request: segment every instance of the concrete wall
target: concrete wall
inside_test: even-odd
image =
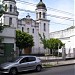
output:
[[[54,32],[50,33],[50,38],[57,38],[61,40],[65,45],[66,49],[66,53],[68,54],[70,50],[70,53],[73,53],[73,48],[75,48],[75,39],[74,41],[75,37],[75,28],[73,27],[69,27],[71,28],[68,28],[64,30]]]
[[[15,28],[9,27],[4,27],[4,28],[2,32],[1,34],[0,32],[0,36],[4,38],[3,39],[2,43],[13,43],[14,45],[14,50],[16,50],[15,43],[15,39],[16,35]]]

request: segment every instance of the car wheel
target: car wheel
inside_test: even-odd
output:
[[[10,75],[17,75],[17,69],[15,68],[11,68],[9,74]]]
[[[36,65],[36,71],[39,72],[40,72],[42,68],[39,64],[37,67]]]

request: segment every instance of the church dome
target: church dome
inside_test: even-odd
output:
[[[37,5],[37,7],[36,5],[37,9],[43,9],[47,10],[46,7],[46,6],[42,1],[43,0],[40,0],[40,1]]]

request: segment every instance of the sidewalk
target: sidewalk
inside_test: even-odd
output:
[[[65,60],[61,58],[63,57],[38,57],[42,60],[42,64],[46,65],[53,65],[50,67],[57,66],[63,66],[75,64],[75,59],[71,58],[66,58]],[[45,66],[47,67],[49,66]]]

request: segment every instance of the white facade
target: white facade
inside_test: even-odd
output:
[[[3,5],[5,6],[6,4],[7,8],[7,11],[3,14],[2,18],[2,22],[4,26],[5,25],[9,26],[10,24],[10,27],[16,27],[17,29],[17,25],[18,15],[16,4],[17,3],[13,0],[3,0]]]
[[[50,33],[50,38],[57,38],[60,39],[65,45],[67,55],[69,52],[72,53],[74,52],[75,44],[75,26],[73,26],[64,30],[54,32]]]
[[[16,31],[15,31],[17,27],[18,14],[16,4],[17,3],[13,0],[2,0],[3,5],[5,6],[6,4],[7,9],[5,13],[1,16],[1,20],[0,21],[4,27],[3,31],[0,33],[0,36],[4,37],[3,38],[3,39],[2,43],[9,44],[13,44],[14,46],[13,45],[13,50],[16,51],[16,42],[15,37],[16,39]],[[12,8],[12,9],[11,10],[11,8]]]
[[[43,0],[40,0],[40,1],[37,5],[35,11],[36,11],[35,15],[36,13],[36,20],[33,20],[30,16],[29,14],[25,17],[21,19],[18,19],[18,16],[19,12],[18,14],[16,4],[15,0],[3,0],[3,4],[8,6],[6,7],[8,8],[6,12],[4,13],[2,17],[2,21],[3,25],[9,26],[11,28],[7,29],[11,31],[9,33],[11,34],[7,34],[9,35],[12,36],[13,34],[10,33],[15,33],[13,32],[15,31],[9,29],[11,29],[13,27],[17,28],[15,30],[17,29],[28,33],[32,35],[33,35],[34,43],[34,47],[32,49],[32,53],[43,53],[45,52],[43,46],[44,45],[40,43],[41,41],[39,36],[38,33],[40,33],[43,38],[43,34],[45,35],[47,39],[52,38],[56,38],[60,39],[64,44],[65,42],[66,52],[67,54],[69,51],[69,49],[71,49],[71,53],[73,53],[73,49],[75,48],[75,41],[74,43],[75,39],[75,27],[71,27],[64,30],[54,32],[50,33],[49,32],[49,24],[50,20],[49,19],[48,21],[46,16],[47,10],[45,5],[42,1]],[[5,40],[5,42],[9,42],[7,41],[11,42],[10,39],[11,38],[10,36],[8,40],[7,37]],[[14,42],[15,38],[14,40],[11,41]],[[4,36],[5,34],[7,33],[4,33]],[[6,37],[7,35],[5,36]]]
[[[32,48],[32,53],[39,53],[39,48],[41,50],[41,53],[44,53],[43,45],[40,43],[41,41],[40,41],[40,38],[38,33],[40,33],[43,36],[43,33],[45,36],[48,36],[46,38],[49,38],[49,21],[38,20],[38,21],[31,19],[30,17],[28,18],[29,15],[26,16],[26,18],[23,18],[24,19],[18,20],[18,28],[16,28],[20,30],[28,33],[33,36],[33,39],[34,39],[34,47]],[[48,26],[46,26],[46,31],[44,31],[44,23]],[[41,50],[42,49],[42,50]]]
[[[40,1],[37,6],[36,9],[36,20],[34,20],[30,17],[29,13],[25,18],[19,19],[18,18],[18,14],[15,0],[3,0],[3,4],[7,6],[7,11],[3,14],[2,19],[2,24],[6,26],[13,27],[14,27],[19,30],[26,32],[32,35],[34,40],[34,47],[32,49],[32,53],[40,53],[38,52],[44,53],[43,44],[39,43],[41,42],[40,39],[38,32],[39,33],[42,35],[42,38],[44,34],[48,40],[49,36],[49,20],[47,20],[46,15],[47,10],[45,4],[41,1],[43,0],[40,0]],[[9,39],[9,43],[10,41],[10,37],[9,38],[7,41],[5,40],[6,43]],[[13,31],[10,32],[13,33]],[[40,5],[41,2],[41,7]],[[10,35],[11,37],[11,34],[9,34]],[[9,29],[10,31],[10,28]]]
[[[4,38],[3,39],[2,43],[13,43],[14,44],[14,48],[13,48],[15,52],[16,49],[16,47],[15,40],[16,42],[15,37],[16,33],[15,32],[15,28],[9,27],[4,27],[3,31],[0,33],[0,36]]]
[[[26,16],[27,17],[20,20],[18,20],[18,28],[16,28],[22,31],[24,31],[32,35],[33,35],[34,43],[34,47],[32,49],[32,53],[44,53],[45,51],[44,52],[43,44],[41,44],[41,41],[38,33],[40,33],[43,38],[43,35],[45,35],[48,40],[49,36],[49,22],[51,21],[47,20],[46,16],[46,12],[47,12],[45,4],[40,0],[40,1],[37,6],[36,9],[36,20],[33,20],[30,16],[29,14]],[[39,6],[41,2],[42,6]],[[43,6],[44,4],[44,8]],[[41,8],[40,9],[40,7],[41,7]]]

